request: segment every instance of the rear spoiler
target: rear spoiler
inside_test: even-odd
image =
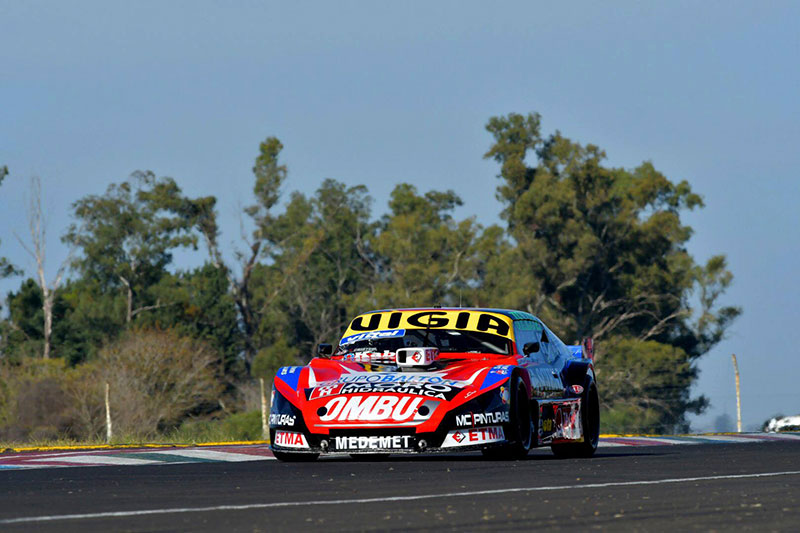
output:
[[[592,338],[585,338],[581,344],[577,345],[573,345],[567,346],[570,350],[573,357],[578,359],[585,358],[589,359],[594,361],[594,346]]]

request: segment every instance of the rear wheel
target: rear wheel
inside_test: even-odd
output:
[[[273,450],[272,452],[275,457],[279,460],[285,462],[308,462],[315,461],[319,457],[319,453],[296,453]]]
[[[531,413],[530,402],[525,384],[518,376],[514,376],[511,381],[508,432],[507,438],[509,442],[503,445],[481,450],[484,456],[491,459],[516,460],[526,457],[531,447],[533,436],[533,427]]]
[[[551,448],[555,456],[561,458],[588,458],[593,456],[597,448],[599,437],[599,399],[596,386],[593,380],[587,380],[581,404],[582,431],[584,436],[584,441],[579,443],[571,443],[553,444]]]

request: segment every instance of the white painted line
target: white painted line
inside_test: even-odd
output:
[[[100,466],[113,465],[141,465],[160,464],[159,461],[121,457],[110,455],[83,455],[81,456],[75,456],[53,457],[32,459],[31,462],[62,462],[86,465],[96,465]]]
[[[697,482],[721,480],[764,478],[781,476],[800,475],[800,471],[786,471],[749,474],[721,475],[713,476],[620,482],[592,483],[577,485],[545,486],[431,494],[423,495],[395,496],[372,498],[265,503],[257,504],[229,505],[189,508],[148,509],[144,510],[60,515],[49,515],[25,517],[0,520],[0,525],[10,524],[48,522],[83,519],[128,517],[180,513],[192,513],[297,507],[328,505],[365,504],[376,503],[415,501],[444,498],[480,496],[525,492],[535,492],[654,485]]]
[[[230,452],[225,452],[212,450],[196,449],[185,449],[183,450],[171,450],[152,452],[142,452],[145,453],[157,453],[163,455],[170,455],[178,457],[182,457],[196,459],[204,459],[223,462],[235,462],[258,461],[270,459],[271,457]]]

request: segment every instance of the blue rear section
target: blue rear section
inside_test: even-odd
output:
[[[573,357],[578,359],[582,359],[583,357],[583,349],[581,345],[568,345],[567,347],[570,351]]]

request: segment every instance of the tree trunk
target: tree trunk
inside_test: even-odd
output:
[[[44,330],[44,338],[43,359],[49,359],[50,351],[51,347],[50,342],[52,330],[52,319],[53,299],[54,293],[50,292],[46,284],[42,284],[43,296]]]

